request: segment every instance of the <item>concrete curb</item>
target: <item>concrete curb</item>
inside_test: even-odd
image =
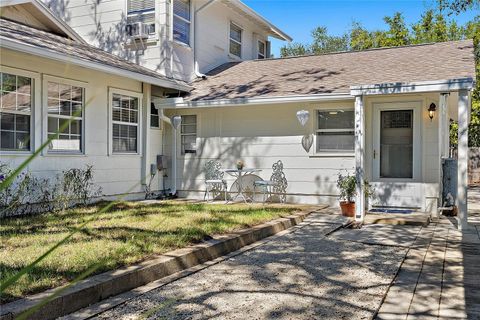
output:
[[[285,218],[281,218],[229,234],[216,237],[200,244],[172,251],[160,256],[156,259],[145,261],[139,264],[110,271],[88,278],[68,288],[46,303],[42,307],[29,317],[29,319],[54,319],[68,314],[112,296],[120,294],[146,284],[227,254],[248,245],[299,224],[312,212],[326,208],[328,206],[317,206],[296,213]],[[38,304],[59,288],[54,288],[1,306],[0,320],[11,320]]]

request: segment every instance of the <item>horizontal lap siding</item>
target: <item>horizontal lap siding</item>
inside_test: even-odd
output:
[[[204,190],[204,174],[203,170],[205,163],[211,159],[219,159],[224,168],[234,168],[237,160],[242,159],[247,166],[262,170],[256,174],[264,179],[269,179],[272,173],[272,164],[279,160],[283,162],[285,175],[288,182],[289,201],[316,203],[320,202],[329,203],[337,196],[336,180],[339,172],[354,172],[354,157],[318,157],[304,150],[301,144],[302,136],[313,129],[314,111],[315,106],[311,106],[311,117],[306,127],[301,126],[296,117],[296,111],[300,109],[295,105],[274,105],[268,106],[198,110],[197,115],[199,127],[197,145],[200,151],[197,156],[180,156],[178,160],[177,182],[180,190],[188,190],[187,195],[195,197],[204,195],[200,192],[193,192]],[[166,150],[171,151],[171,131],[167,129]],[[235,178],[225,174],[229,187],[234,183]],[[334,107],[345,106],[345,104],[334,104],[330,103],[322,107]],[[189,111],[182,111],[183,114],[193,114]]]
[[[83,168],[87,165],[94,165],[94,182],[101,186],[105,195],[119,194],[128,191],[133,187],[132,192],[139,192],[144,189],[140,186],[141,174],[141,163],[142,159],[140,155],[108,155],[109,138],[108,133],[108,87],[116,88],[138,92],[142,91],[141,82],[110,75],[50,60],[1,49],[2,65],[38,73],[62,78],[80,81],[87,83],[85,99],[87,103],[85,110],[85,155],[69,155],[65,154],[57,155],[38,155],[27,167],[35,176],[53,178],[63,171],[72,168]],[[42,126],[41,103],[35,107],[35,123],[34,128],[36,145],[39,146],[42,133]],[[28,155],[12,155],[0,154],[0,162],[7,163],[12,167],[18,166],[26,159]],[[41,91],[41,83],[35,83],[36,92]],[[161,148],[160,143],[157,139],[158,148],[152,152],[157,152]]]

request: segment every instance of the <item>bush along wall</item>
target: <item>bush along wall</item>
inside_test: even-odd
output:
[[[18,175],[10,186],[4,189],[0,190],[0,218],[25,215],[46,212],[53,212],[60,211],[75,206],[86,206],[92,198],[102,196],[102,189],[93,182],[94,166],[88,165],[84,168],[74,168],[63,171],[52,179],[36,177],[27,170]],[[6,164],[0,163],[0,181],[6,179],[14,170]]]

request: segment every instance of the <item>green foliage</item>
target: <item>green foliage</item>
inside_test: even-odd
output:
[[[64,171],[53,180],[36,177],[26,170],[17,175],[11,184],[0,190],[0,217],[14,216],[34,213],[39,212],[53,211],[53,212],[65,209],[79,203],[85,206],[90,198],[101,195],[101,188],[97,186],[93,183],[93,166],[88,165],[85,169],[78,169],[74,168]],[[15,171],[7,165],[0,163],[0,177],[4,179],[12,174]]]
[[[296,56],[300,55],[315,54],[331,53],[332,52],[345,51],[349,49],[349,40],[348,35],[338,36],[334,36],[328,35],[328,31],[327,28],[321,26],[314,29],[311,34],[313,40],[311,44],[291,43],[284,46],[280,48],[281,57]]]
[[[339,198],[344,200],[348,202],[354,202],[354,198],[356,194],[356,180],[355,176],[351,176],[350,174],[343,175],[339,172],[337,182],[337,186],[340,192]]]
[[[445,11],[450,15],[453,14],[458,14],[467,11],[467,10],[476,8],[480,7],[480,1],[478,0],[438,0],[439,8],[440,10]]]

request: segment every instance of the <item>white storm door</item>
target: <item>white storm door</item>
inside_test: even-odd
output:
[[[372,157],[373,161],[373,175],[374,181],[415,181],[420,178],[422,158],[421,153],[421,102],[402,102],[400,103],[390,103],[374,104],[374,121],[373,126],[374,130],[373,153]]]

